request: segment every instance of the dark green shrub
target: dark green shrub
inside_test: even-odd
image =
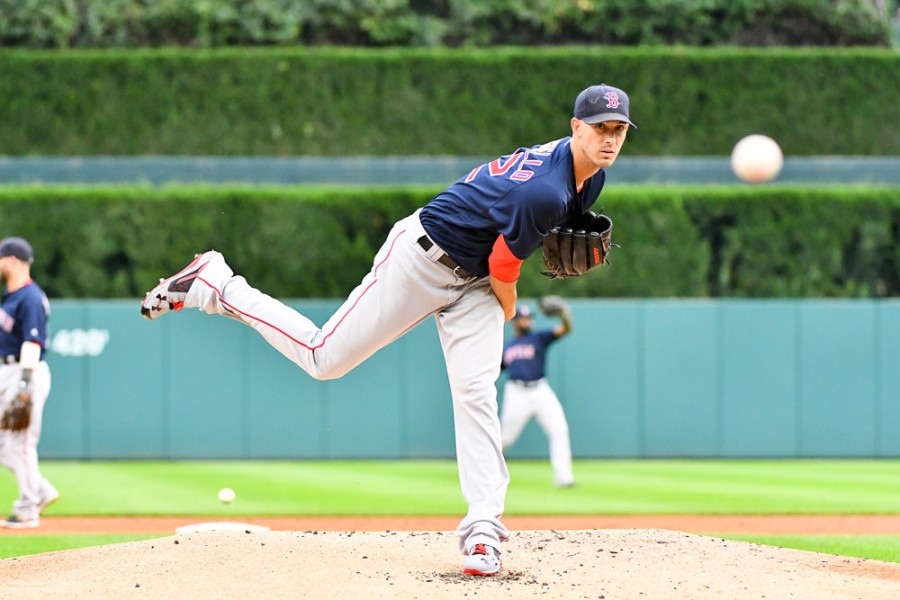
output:
[[[0,51],[0,97],[5,101],[0,116],[0,155],[496,155],[568,135],[573,99],[586,85],[604,80],[630,92],[637,130],[631,133],[625,152],[632,155],[727,155],[736,141],[751,131],[773,135],[787,155],[900,155],[900,128],[884,126],[900,122],[897,82],[900,78],[900,54],[885,49],[799,50],[575,47],[562,49],[496,48],[490,50],[232,49],[215,51],[175,50],[38,52]]]
[[[0,41],[1,45],[34,48],[91,48],[181,45],[204,48],[245,45],[457,46],[597,44],[622,45],[674,44],[711,45],[726,43],[761,46],[780,45],[889,45],[891,24],[884,4],[870,0],[619,0],[449,0],[434,2],[413,2],[409,0],[213,0],[0,0]]]
[[[344,297],[371,267],[371,260],[394,222],[427,202],[439,190],[434,188],[182,187],[0,187],[0,235],[22,235],[31,241],[37,255],[33,273],[52,297],[87,298],[141,297],[158,278],[179,270],[195,253],[214,247],[223,252],[235,270],[259,288],[276,297]],[[580,278],[552,281],[541,275],[539,252],[526,261],[518,290],[523,297],[551,293],[591,297],[888,297],[900,294],[900,199],[895,188],[766,186],[761,188],[701,186],[611,186],[600,199],[615,223],[613,240],[622,246],[611,254],[612,265]]]

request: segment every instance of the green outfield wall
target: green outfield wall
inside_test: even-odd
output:
[[[551,349],[548,374],[568,413],[575,457],[897,457],[900,447],[900,302],[887,300],[592,300],[573,300],[574,332]],[[229,320],[189,311],[151,323],[140,318],[137,301],[57,301],[53,302],[50,362],[54,385],[45,413],[41,455],[45,458],[96,459],[123,458],[372,458],[449,457],[455,453],[449,388],[435,327],[429,320],[340,380],[316,382],[266,344],[255,331]],[[533,422],[509,454],[513,457],[546,457],[546,440]],[[338,305],[336,300],[292,302],[317,323],[323,323]],[[552,326],[552,321],[537,319],[536,326]]]

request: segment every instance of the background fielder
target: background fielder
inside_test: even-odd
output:
[[[41,433],[43,409],[51,387],[50,369],[44,359],[48,337],[49,303],[45,294],[31,278],[30,267],[33,260],[32,248],[25,239],[13,237],[0,240],[0,278],[6,287],[0,307],[0,444],[0,462],[15,475],[20,496],[13,502],[13,514],[0,525],[9,528],[30,528],[39,526],[41,512],[58,499],[59,493],[40,472],[37,449]]]
[[[546,377],[545,370],[547,351],[550,345],[571,332],[572,324],[569,307],[560,301],[557,314],[562,322],[552,329],[532,330],[533,321],[532,312],[527,305],[519,305],[512,323],[516,335],[506,343],[503,355],[503,366],[510,376],[504,386],[501,416],[502,444],[505,451],[515,443],[530,420],[534,418],[548,437],[550,459],[554,474],[554,482],[559,487],[571,487],[575,481],[572,468],[572,456],[568,423],[562,405]]]
[[[457,528],[466,573],[491,576],[501,570],[500,545],[510,534],[501,521],[509,477],[502,449],[496,387],[503,345],[503,322],[514,317],[520,264],[548,239],[564,240],[547,269],[558,276],[579,275],[604,262],[612,224],[607,218],[596,220],[590,210],[604,186],[605,171],[616,159],[630,127],[628,97],[622,90],[603,84],[584,89],[576,98],[570,136],[524,149],[477,167],[411,215],[396,222],[374,259],[372,269],[322,328],[283,303],[250,286],[243,277],[235,275],[219,252],[207,251],[174,276],[163,280],[142,300],[141,313],[148,320],[187,306],[228,317],[256,329],[271,345],[317,380],[339,378],[380,349],[432,316],[435,320],[446,362],[454,410],[457,460],[461,489],[469,510]],[[584,224],[602,221],[605,241],[599,233],[588,239]],[[577,226],[579,239],[574,239],[573,226]]]

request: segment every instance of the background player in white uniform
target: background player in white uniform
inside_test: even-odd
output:
[[[30,265],[33,259],[32,248],[25,239],[12,237],[0,240],[0,277],[6,287],[0,306],[0,425],[0,462],[16,476],[20,496],[13,502],[13,514],[0,525],[9,528],[27,528],[39,526],[41,512],[59,498],[59,493],[39,471],[37,448],[40,439],[43,409],[51,387],[51,378],[48,365],[43,359],[47,344],[47,327],[49,316],[49,302],[40,287],[31,280]]]
[[[534,417],[548,438],[550,459],[557,487],[571,487],[574,482],[569,431],[567,420],[561,404],[545,375],[546,352],[551,344],[572,331],[571,314],[567,311],[560,313],[562,322],[554,328],[532,332],[533,319],[531,310],[525,305],[520,305],[512,322],[516,336],[507,342],[503,355],[503,366],[507,371],[509,377],[503,388],[503,401],[501,413],[502,444],[505,451],[515,443],[530,420]]]
[[[503,343],[503,323],[513,317],[517,298],[516,285],[522,261],[534,252],[553,227],[569,224],[590,210],[600,194],[605,180],[605,168],[613,164],[625,140],[630,122],[627,94],[605,83],[585,89],[576,99],[570,137],[517,151],[475,168],[423,207],[395,224],[374,259],[372,268],[333,316],[321,327],[277,300],[250,286],[243,277],[234,275],[221,254],[210,250],[175,275],[162,281],[142,300],[141,313],[148,320],[185,306],[228,317],[253,327],[275,348],[317,380],[339,378],[361,362],[426,319],[435,319],[445,358],[453,401],[457,459],[461,489],[469,510],[457,529],[466,573],[491,576],[500,570],[500,544],[510,535],[501,521],[509,477],[502,450],[496,388]]]

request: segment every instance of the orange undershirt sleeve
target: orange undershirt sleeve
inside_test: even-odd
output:
[[[524,261],[513,255],[506,242],[503,235],[499,235],[493,247],[489,260],[489,271],[492,276],[501,281],[507,283],[515,282],[519,278],[521,265]]]

